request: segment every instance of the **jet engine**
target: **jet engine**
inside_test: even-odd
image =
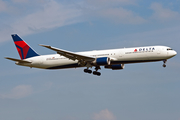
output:
[[[103,66],[108,69],[117,70],[124,69],[125,65],[124,67],[124,64],[119,64],[115,65],[109,65]]]
[[[98,65],[110,65],[111,61],[110,62],[110,58],[106,57],[102,57],[100,58],[96,58],[95,62],[94,60],[93,63],[93,64]]]

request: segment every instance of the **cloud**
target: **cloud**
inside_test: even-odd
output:
[[[94,113],[93,118],[93,120],[116,120],[116,117],[112,114],[114,113],[110,112],[108,109],[104,109],[106,110],[103,110],[98,113]]]
[[[67,25],[78,23],[84,21],[85,21],[85,17],[86,15],[91,19],[87,19],[87,21],[92,20],[97,18],[101,18],[104,20],[108,20],[114,23],[114,22],[120,24],[140,24],[146,22],[146,20],[141,17],[134,12],[123,8],[122,5],[130,5],[135,4],[136,0],[111,0],[113,1],[105,0],[88,0],[85,2],[76,3],[76,4],[72,2],[64,2],[60,3],[59,1],[55,0],[37,0],[39,1],[34,0],[30,1],[31,0],[14,0],[3,2],[5,1],[0,0],[0,13],[4,12],[7,14],[0,14],[1,19],[0,22],[0,37],[1,35],[0,43],[4,42],[11,39],[10,35],[16,33],[22,36],[28,35],[40,32],[42,32],[50,30]],[[22,5],[21,3],[27,3]]]
[[[179,21],[180,19],[180,14],[178,12],[174,11],[172,11],[172,10],[167,8],[163,8],[162,4],[158,3],[152,3],[150,7],[154,12],[151,18],[159,21],[164,22],[172,20]]]
[[[141,24],[146,22],[146,20],[141,17],[137,15],[133,12],[129,10],[123,9],[125,8],[119,7],[121,8],[114,8],[104,9],[98,12],[98,15],[104,18],[106,18],[113,21],[117,23],[130,24]]]
[[[113,1],[105,0],[87,0],[86,12],[89,12],[90,16],[98,18],[102,18],[104,20],[108,20],[114,23],[114,22],[120,24],[141,24],[146,22],[146,20],[134,12],[129,9],[125,9],[124,7],[130,5],[136,5],[136,0],[111,0]]]
[[[11,20],[3,21],[0,26],[1,26],[0,31],[0,35],[1,37],[0,42],[6,41],[10,39],[10,34],[15,33],[19,34],[22,36],[45,31],[49,30],[63,26],[80,22],[83,19],[80,19],[81,15],[82,15],[81,11],[82,10],[77,8],[72,5],[63,5],[59,3],[54,0],[47,0],[49,1],[44,1],[39,5],[36,6],[36,8],[34,8],[33,13],[29,13],[24,15],[17,15],[14,19],[12,16]],[[31,9],[33,8],[28,8]]]
[[[180,32],[180,26],[175,26],[177,27],[171,27],[159,29],[148,31],[144,31],[130,34],[124,35],[122,37],[122,35],[114,39],[118,41],[117,43],[113,43],[114,46],[122,44],[125,45],[121,47],[127,46],[131,47],[135,46],[156,45],[163,45],[173,47],[173,49],[178,48],[178,46],[180,43],[179,39],[180,37],[179,30]],[[119,42],[119,39],[123,40]]]
[[[22,20],[18,21],[14,24],[14,28],[19,28],[16,30],[20,33],[26,34],[30,34],[36,32],[45,30],[57,27],[60,27],[64,25],[72,24],[77,22],[79,21],[75,18],[81,15],[81,13],[79,10],[71,8],[67,8],[70,6],[64,6],[54,1],[48,2],[50,3],[45,4],[43,10],[41,10],[35,13],[25,16]]]
[[[17,99],[26,97],[32,94],[33,90],[31,85],[20,85],[18,86],[17,86],[11,90],[11,92],[4,94],[0,94],[0,98],[7,99],[5,98],[13,99]]]

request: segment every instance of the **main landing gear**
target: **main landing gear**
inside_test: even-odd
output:
[[[96,66],[95,69],[95,71],[93,71],[93,75],[95,75],[100,76],[101,74],[102,73],[98,72],[97,73],[98,69],[102,69],[98,66]],[[92,70],[89,70],[88,68],[83,70],[85,71],[83,72],[91,74],[92,72]]]
[[[91,74],[92,72],[92,70],[86,69],[84,69],[84,72],[87,73]]]
[[[93,74],[99,76],[101,75],[101,73],[96,71],[98,71],[98,69],[101,69],[100,66],[96,66],[95,69],[95,71],[93,71]]]
[[[163,67],[166,67],[166,64],[167,60],[163,60],[163,64],[164,62]]]

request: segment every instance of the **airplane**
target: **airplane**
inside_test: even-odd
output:
[[[167,59],[169,59],[173,57],[177,54],[177,52],[169,47],[165,46],[151,46],[139,47],[125,48],[117,49],[99,50],[80,52],[74,52],[68,51],[61,49],[56,48],[48,45],[44,45],[40,44],[40,45],[56,52],[56,54],[44,55],[40,55],[34,50],[24,41],[16,34],[11,34],[12,38],[14,42],[18,52],[21,59],[9,58],[11,57],[4,57],[7,59],[14,61],[16,65],[25,66],[32,68],[49,69],[60,69],[71,68],[86,67],[83,72],[99,76],[101,75],[101,73],[97,71],[103,66],[107,69],[118,70],[124,69],[125,65],[125,64],[134,63],[150,62],[163,61],[163,67],[166,67],[166,63]],[[89,69],[93,67],[95,67],[95,72]]]

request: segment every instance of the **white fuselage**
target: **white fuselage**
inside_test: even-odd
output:
[[[77,54],[78,54],[95,57],[96,58],[105,57],[109,57],[111,60],[111,65],[116,64],[139,63],[137,62],[149,62],[166,60],[176,55],[177,54],[176,51],[173,50],[168,47],[164,46],[147,46],[145,47],[140,47],[128,48],[116,49],[102,50],[98,50],[82,52],[77,52]],[[49,55],[44,55],[33,57],[24,60],[30,61],[32,63],[20,63],[16,62],[17,65],[27,66],[32,67],[46,69],[57,69],[68,68],[85,67],[89,67],[87,66],[83,66],[79,65],[77,60],[74,61],[67,58],[58,54],[53,54]]]

